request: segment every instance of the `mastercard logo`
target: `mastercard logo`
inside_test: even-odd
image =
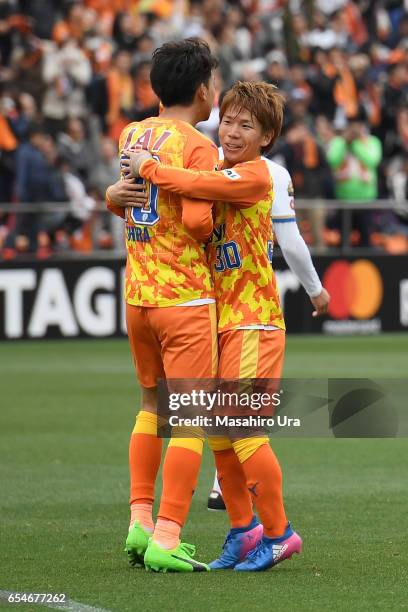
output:
[[[383,297],[383,284],[381,275],[377,267],[368,260],[361,259],[351,263],[345,260],[339,260],[330,265],[323,276],[323,284],[331,296],[328,312],[333,319],[346,319],[352,317],[356,319],[370,319],[376,314],[381,305]]]

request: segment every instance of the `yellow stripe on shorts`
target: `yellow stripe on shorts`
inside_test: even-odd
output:
[[[255,329],[251,329],[249,330],[243,330],[243,339],[240,360],[240,368],[239,377],[240,379],[251,378],[256,378],[258,366],[259,340],[259,330]]]
[[[212,302],[209,306],[209,311],[211,331],[212,345],[212,350],[211,348],[212,356],[212,377],[215,377],[217,375],[218,367],[218,346],[217,323],[217,319],[216,304]]]

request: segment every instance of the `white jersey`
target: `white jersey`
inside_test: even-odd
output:
[[[264,157],[261,158],[266,162],[273,181],[274,194],[274,198],[271,212],[273,223],[292,222],[296,221],[294,197],[294,190],[292,180],[290,175],[286,168]]]

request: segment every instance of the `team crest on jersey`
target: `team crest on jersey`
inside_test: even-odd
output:
[[[288,195],[293,198],[294,196],[294,187],[292,181],[290,181],[288,185],[287,192],[288,190]]]
[[[232,169],[226,169],[222,171],[224,175],[228,178],[232,180],[236,180],[242,177],[234,170]]]

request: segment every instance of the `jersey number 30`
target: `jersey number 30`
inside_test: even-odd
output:
[[[240,268],[242,264],[239,252],[239,248],[235,241],[229,241],[216,247],[216,258],[214,268],[217,272],[222,272],[227,269],[235,269]]]

